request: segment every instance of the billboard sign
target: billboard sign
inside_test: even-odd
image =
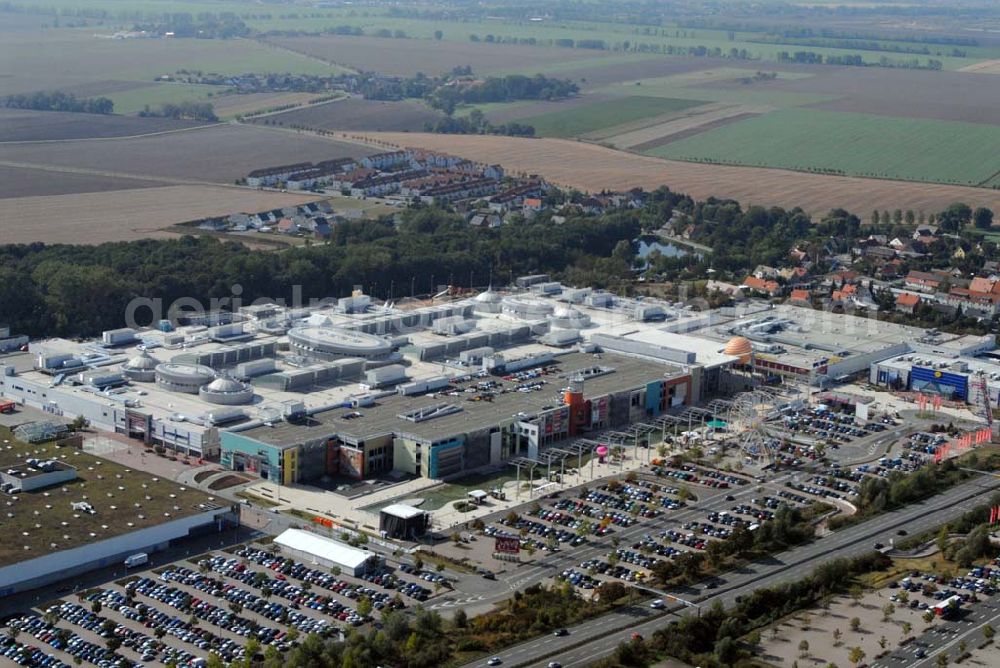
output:
[[[497,536],[495,539],[495,546],[494,551],[497,553],[518,554],[520,550],[520,539],[516,537],[511,537]]]

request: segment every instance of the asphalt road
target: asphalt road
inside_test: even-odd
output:
[[[871,551],[876,540],[888,544],[899,529],[905,529],[909,534],[920,533],[962,515],[981,496],[1000,488],[1000,478],[980,478],[962,484],[934,497],[902,509],[881,515],[861,524],[846,528],[814,542],[748,565],[721,578],[717,589],[699,592],[689,590],[672,592],[679,596],[696,600],[701,606],[708,606],[717,600],[728,606],[734,604],[737,596],[747,595],[756,589],[803,577],[821,563],[834,558],[856,556]],[[612,653],[620,642],[629,640],[633,631],[647,636],[667,623],[660,617],[644,617],[636,613],[625,611],[603,616],[569,629],[569,636],[537,638],[510,648],[498,654],[505,666],[526,666],[542,668],[552,659],[558,660],[565,668],[587,665]],[[486,665],[484,660],[467,664],[468,668]],[[588,557],[576,554],[571,561],[578,562]]]

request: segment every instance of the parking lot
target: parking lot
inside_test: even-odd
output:
[[[654,459],[650,466],[594,485],[551,494],[486,523],[481,532],[488,537],[505,537],[517,539],[521,549],[520,560],[530,562],[546,553],[578,549],[587,544],[602,548],[595,557],[593,550],[575,566],[561,570],[557,575],[582,590],[591,590],[610,579],[635,584],[648,581],[657,563],[690,551],[703,551],[711,541],[727,539],[737,526],[754,531],[761,523],[773,519],[775,510],[783,503],[797,508],[822,500],[822,496],[798,494],[774,485],[758,483],[748,476],[699,464]],[[692,502],[704,509],[694,511]]]
[[[805,407],[795,412],[789,411],[782,416],[782,427],[792,434],[800,434],[825,442],[828,446],[836,448],[851,441],[883,432],[894,426],[896,422],[892,417],[884,416],[877,420],[858,421],[852,410],[846,412],[832,409],[823,405]]]
[[[973,656],[967,661],[975,665],[994,665],[980,660],[977,642],[973,637],[983,625],[1000,615],[995,599],[1000,583],[1000,570],[993,566],[976,567],[961,575],[949,576],[922,570],[910,571],[890,582],[880,590],[866,593],[858,600],[844,595],[830,602],[829,606],[800,612],[785,619],[764,634],[759,656],[768,663],[781,666],[804,665],[849,664],[851,648],[858,648],[864,653],[863,662],[870,666],[882,668],[921,665],[937,665],[937,655],[943,651],[953,662],[958,656],[962,641]],[[961,603],[940,615],[933,610],[936,605],[941,605],[953,597],[961,598]]]
[[[0,656],[19,665],[53,667],[86,664],[104,668],[159,664],[185,667],[202,666],[211,651],[227,663],[243,659],[250,639],[284,652],[296,639],[312,633],[340,639],[346,629],[368,625],[382,610],[401,609],[433,598],[446,578],[404,562],[398,568],[382,567],[358,577],[343,575],[335,569],[320,569],[256,546],[240,546],[231,552],[216,552],[123,578],[111,584],[43,604],[38,609],[9,619],[0,634]]]

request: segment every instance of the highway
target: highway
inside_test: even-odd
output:
[[[962,515],[985,494],[1000,488],[1000,478],[980,478],[964,483],[934,497],[899,510],[880,515],[864,523],[843,529],[814,542],[754,563],[721,577],[717,589],[699,592],[684,590],[672,592],[678,596],[696,600],[700,605],[707,606],[718,600],[730,607],[738,596],[747,595],[756,589],[803,577],[821,563],[834,558],[856,556],[872,550],[873,541],[888,543],[900,528],[911,534],[920,533]],[[552,659],[557,659],[565,668],[587,665],[612,653],[619,643],[628,640],[634,631],[647,636],[667,623],[661,616],[645,615],[639,611],[626,609],[594,619],[569,629],[569,635],[564,637],[546,636],[522,643],[497,654],[506,666],[526,666],[542,668]],[[577,552],[569,561],[575,563],[588,557]],[[470,667],[486,665],[483,659],[466,665]]]

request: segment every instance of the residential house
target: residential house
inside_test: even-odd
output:
[[[971,281],[968,287],[970,291],[982,293],[1000,293],[1000,281],[994,278],[978,277],[974,277]]]
[[[397,151],[387,152],[375,154],[363,157],[358,161],[364,168],[382,170],[400,165],[408,165],[414,154],[409,150],[399,150]]]
[[[470,218],[469,224],[474,227],[485,228],[495,228],[500,227],[503,221],[502,217],[495,213],[477,213]]]
[[[905,277],[904,283],[907,288],[923,292],[934,292],[939,289],[944,279],[937,274],[912,270]]]
[[[378,171],[368,168],[360,168],[335,176],[329,183],[330,188],[344,190],[353,188],[355,184],[364,181],[377,175]]]
[[[966,315],[974,315],[982,317],[992,317],[1000,313],[1000,294],[972,291],[966,288],[956,287],[950,290],[944,302],[949,305],[957,308],[961,308]]]
[[[256,188],[276,185],[287,178],[294,173],[301,172],[312,167],[312,163],[308,162],[304,162],[286,165],[264,168],[251,171],[246,178],[246,182],[248,186]]]
[[[742,285],[752,292],[765,294],[772,297],[781,293],[781,286],[775,281],[761,279],[751,275],[745,278]]]
[[[543,210],[544,206],[543,200],[540,198],[525,198],[523,201],[522,210],[523,214],[526,218],[530,218]]]
[[[920,227],[915,231],[912,237],[914,242],[916,242],[926,246],[933,244],[938,238],[937,230],[933,228]]]
[[[324,217],[318,217],[314,219],[313,218],[312,233],[315,238],[322,239],[329,239],[332,234],[332,227],[328,219]]]
[[[789,302],[793,304],[811,306],[812,300],[810,291],[806,289],[792,289],[789,299]]]
[[[330,186],[339,179],[340,175],[352,172],[357,166],[353,159],[344,158],[320,162],[310,169],[290,175],[285,183],[289,190],[305,190]]]
[[[889,246],[877,246],[868,246],[862,249],[861,256],[874,262],[881,263],[894,259],[896,256],[896,249]]]
[[[297,222],[298,227],[300,232],[310,233],[314,237],[320,239],[326,239],[330,237],[332,233],[332,227],[327,217],[323,216],[317,216],[309,218],[304,218]]]
[[[778,271],[778,276],[783,279],[790,285],[801,285],[810,282],[810,277],[809,270],[801,265],[796,267],[787,267],[783,268]]]
[[[852,253],[858,256],[863,256],[865,251],[870,248],[877,247],[883,245],[870,237],[858,240],[851,249]]]
[[[734,284],[712,280],[706,282],[706,292],[710,294],[716,292],[727,295],[731,297],[741,296],[744,293],[742,287]]]
[[[285,217],[279,220],[276,227],[277,232],[282,234],[293,235],[299,233],[299,226],[293,219]]]
[[[474,178],[454,183],[446,184],[430,188],[423,192],[420,197],[424,203],[444,203],[465,199],[483,197],[494,193],[499,186],[499,182],[493,179],[485,178]]]
[[[831,295],[831,301],[835,303],[845,304],[854,302],[859,296],[858,286],[855,284],[845,284],[839,289],[833,291]]]
[[[605,198],[590,196],[585,198],[580,202],[580,206],[583,213],[591,215],[601,214],[609,205],[611,203]]]
[[[243,225],[244,228],[253,226],[251,222],[252,218],[256,218],[245,213],[234,213],[226,218],[226,223],[230,226]]]
[[[911,293],[899,293],[896,298],[895,305],[895,309],[898,311],[909,314],[913,314],[920,302],[920,298],[917,294]]]
[[[211,218],[203,220],[198,226],[200,230],[215,232],[220,232],[228,230],[230,228],[230,224],[227,218],[217,217],[219,218]]]
[[[392,193],[398,192],[403,182],[413,179],[420,178],[427,175],[427,170],[407,170],[370,177],[362,181],[355,182],[351,188],[351,197],[359,197],[380,196]]]
[[[840,269],[829,274],[828,279],[833,282],[842,284],[855,282],[859,279],[861,275],[859,272],[849,269]]]
[[[898,278],[901,272],[902,261],[897,258],[880,266],[875,272],[876,278],[883,280],[894,280]]]
[[[762,279],[775,279],[780,275],[776,268],[764,265],[757,265],[757,267],[753,270],[752,275],[757,278]]]
[[[489,205],[490,210],[496,213],[502,213],[523,207],[524,198],[533,197],[539,197],[543,189],[543,182],[535,180],[524,183],[507,189],[494,195],[490,198]]]

